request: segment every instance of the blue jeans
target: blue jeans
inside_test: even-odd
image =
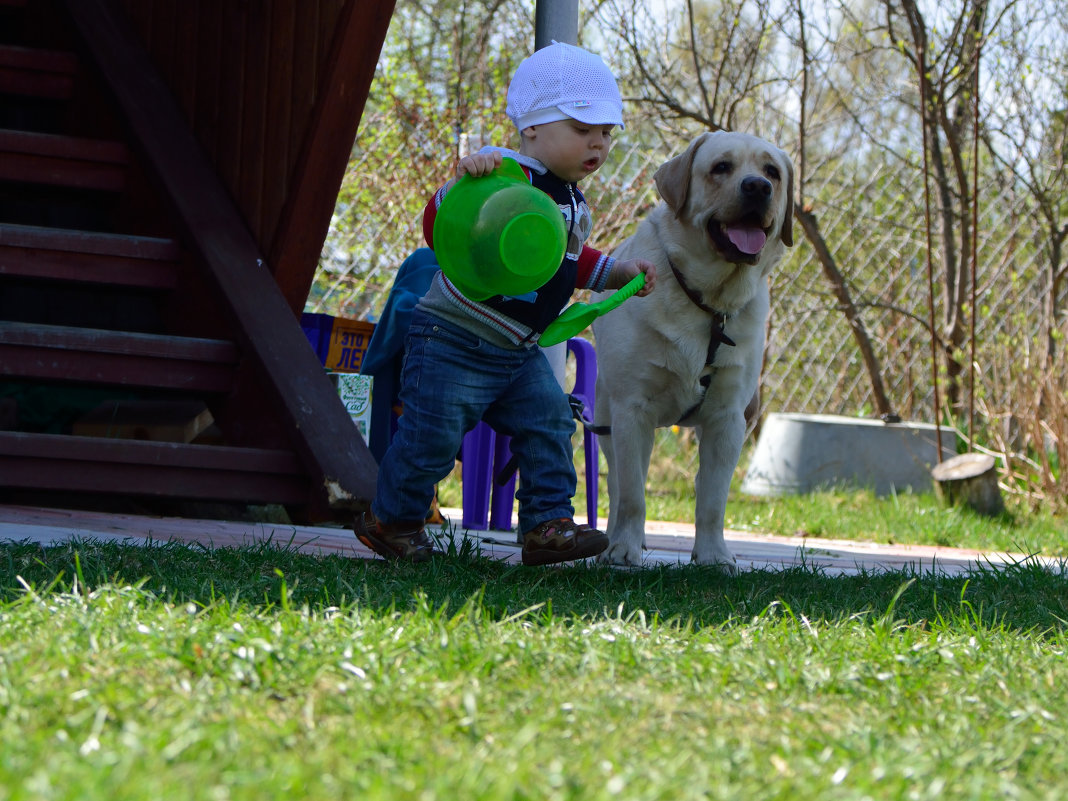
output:
[[[576,481],[571,440],[575,427],[568,400],[539,348],[499,348],[459,327],[416,308],[406,340],[399,398],[403,407],[396,432],[380,464],[376,496],[371,510],[384,523],[423,521],[431,508],[435,485],[452,472],[464,435],[483,419],[498,432],[511,437],[511,448],[518,461],[519,531],[526,532],[544,521],[572,516]]]

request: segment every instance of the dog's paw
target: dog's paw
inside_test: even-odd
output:
[[[735,558],[731,552],[727,549],[717,550],[707,553],[701,553],[695,548],[691,556],[691,561],[696,564],[718,566],[724,574],[732,576],[738,575],[739,571]]]
[[[641,549],[629,547],[622,543],[611,543],[606,550],[601,553],[597,558],[598,562],[617,566],[638,567],[642,566]]]

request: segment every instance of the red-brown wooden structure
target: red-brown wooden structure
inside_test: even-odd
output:
[[[297,521],[347,520],[373,497],[377,468],[299,324],[394,5],[393,0],[0,0],[0,501],[99,503],[131,499],[178,508],[185,502],[281,503]],[[215,423],[171,442],[152,434],[165,426],[119,426],[129,409],[165,411]],[[124,438],[79,434],[78,421],[111,408]]]

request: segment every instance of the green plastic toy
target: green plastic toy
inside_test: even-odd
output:
[[[513,159],[505,158],[501,166],[488,175],[477,177],[463,175],[447,192],[437,213],[433,230],[434,250],[444,274],[469,299],[481,301],[497,295],[516,296],[526,294],[544,285],[561,266],[566,245],[566,232],[560,210],[548,195],[532,186],[519,164]]]
[[[640,273],[606,299],[592,304],[576,303],[565,309],[544,331],[539,339],[539,344],[545,348],[564,341],[580,333],[598,317],[616,308],[643,288],[645,281],[645,273]]]

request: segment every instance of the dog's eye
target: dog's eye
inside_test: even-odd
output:
[[[780,171],[778,167],[774,165],[767,165],[765,168],[765,175],[770,179],[774,181],[779,181],[781,177]]]
[[[710,174],[715,175],[721,175],[729,173],[732,168],[732,164],[728,161],[721,161],[714,163],[710,171]]]

